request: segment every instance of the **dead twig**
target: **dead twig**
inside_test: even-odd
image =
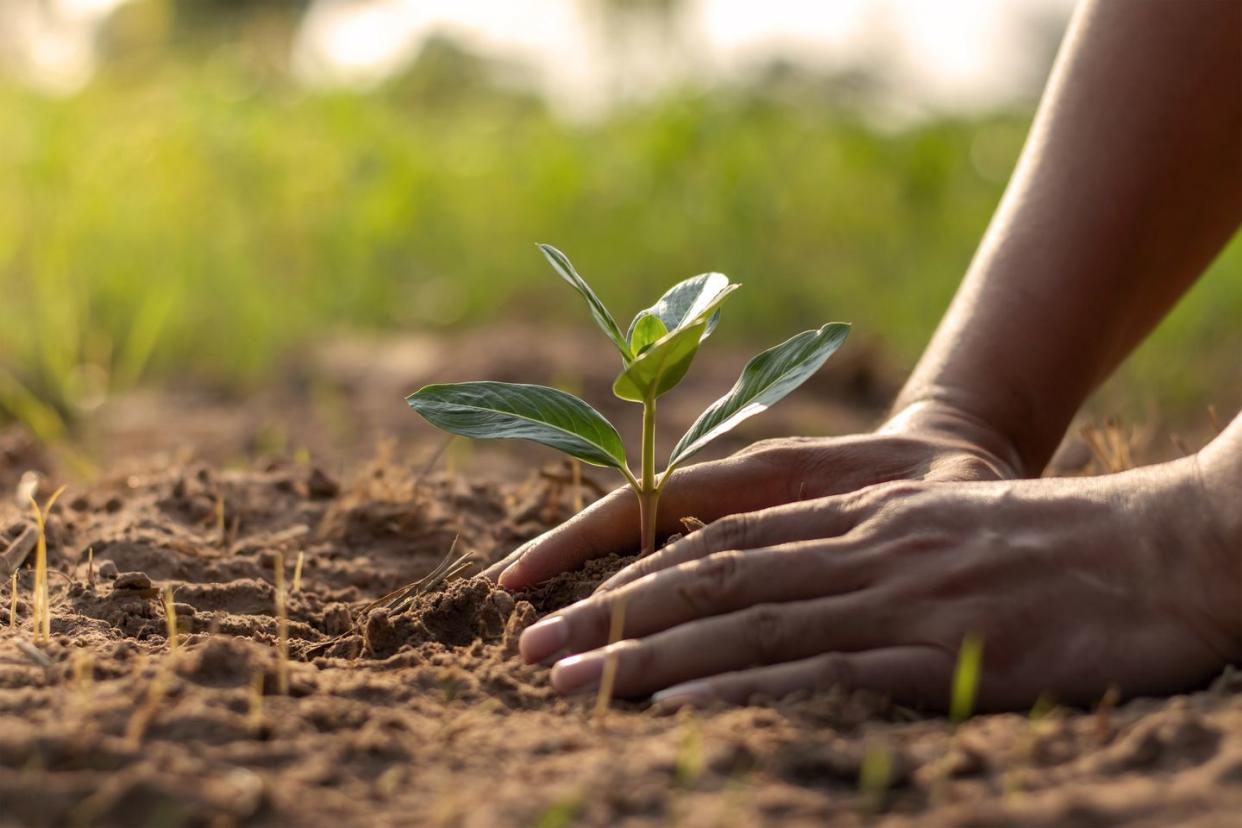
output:
[[[373,610],[382,606],[398,612],[406,610],[419,595],[426,594],[452,579],[461,575],[476,564],[470,559],[470,553],[453,557],[461,535],[456,535],[446,556],[437,567],[421,579],[391,592],[362,606],[358,611],[357,618],[362,620]],[[361,620],[355,622],[351,630],[305,650],[305,657],[311,657],[352,635],[357,634],[361,626]]]

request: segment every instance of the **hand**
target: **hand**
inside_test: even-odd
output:
[[[1019,709],[1046,692],[1065,703],[1092,703],[1114,684],[1126,695],[1173,692],[1204,682],[1242,652],[1242,558],[1236,538],[1228,539],[1213,503],[1221,487],[1204,485],[1195,458],[1106,477],[933,485],[905,481],[726,518],[625,569],[589,598],[526,630],[521,652],[531,663],[559,653],[582,653],[556,662],[551,681],[561,693],[594,687],[609,649],[619,658],[615,693],[677,704],[719,699],[743,703],[756,693],[778,697],[795,690],[837,685],[885,692],[900,703],[944,709],[961,640],[972,631],[984,637],[984,667],[976,703],[983,709]],[[624,639],[604,650],[613,603],[624,602]]]
[[[972,416],[940,403],[917,403],[906,408],[875,433],[841,438],[801,438],[764,441],[724,460],[693,465],[674,472],[660,501],[660,533],[665,536],[682,530],[681,518],[691,516],[706,522],[781,504],[849,492],[884,481],[913,480],[932,482],[988,480],[1018,476],[1016,453],[1007,441]],[[616,552],[632,553],[640,545],[636,497],[627,487],[611,493],[564,524],[530,542],[483,573],[511,590],[528,588],[556,574],[577,568],[586,560]]]

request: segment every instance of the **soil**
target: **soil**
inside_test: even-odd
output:
[[[374,456],[301,450],[314,429],[290,435],[282,447],[255,448],[255,425],[273,416],[260,400],[221,424],[177,415],[194,407],[180,397],[162,400],[148,416],[171,424],[136,450],[140,423],[116,414],[142,406],[120,400],[95,426],[104,474],[73,484],[52,510],[47,528],[52,597],[51,642],[31,645],[31,570],[20,569],[14,629],[9,629],[9,589],[0,592],[0,826],[504,826],[643,825],[1141,826],[1242,824],[1242,674],[1231,670],[1197,693],[1100,707],[975,717],[959,727],[866,693],[830,691],[736,707],[661,715],[641,701],[616,701],[602,722],[591,717],[592,698],[560,698],[549,688],[546,668],[524,665],[515,653],[519,632],[543,614],[585,595],[625,560],[605,558],[523,594],[507,594],[468,572],[416,594],[384,597],[427,576],[450,555],[466,555],[480,567],[572,514],[574,495],[562,465],[536,466],[523,454],[453,456],[425,431],[406,443],[384,442]],[[29,515],[9,494],[25,485],[44,498],[65,473],[33,442],[14,430],[1,433],[0,555],[29,528]],[[873,418],[876,407],[861,394],[847,407],[831,377],[824,385],[847,421]],[[276,569],[287,585],[287,661],[281,660]],[[590,473],[582,493],[588,502],[612,482]],[[166,595],[170,592],[179,633],[170,641]],[[251,441],[245,465],[228,460]],[[859,783],[887,765],[880,784]]]

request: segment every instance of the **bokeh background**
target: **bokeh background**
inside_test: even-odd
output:
[[[504,321],[543,330],[588,324],[532,246],[544,240],[564,249],[619,316],[627,318],[674,281],[704,270],[722,270],[746,285],[717,336],[765,346],[827,319],[844,319],[896,380],[912,364],[956,286],[1010,174],[1073,4],[1071,0],[764,0],[285,0],[3,0],[0,17],[0,418],[21,421],[46,439],[66,439],[107,400],[138,388],[209,387],[238,399],[283,381],[297,355],[327,338],[358,334],[439,334]],[[1196,289],[1092,405],[1136,420],[1197,421],[1209,403],[1231,411],[1239,401],[1238,354],[1242,352],[1242,250],[1235,240]]]

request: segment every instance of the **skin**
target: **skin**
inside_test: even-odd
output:
[[[1242,524],[1236,493],[1242,485],[1242,416],[1203,451],[1171,463],[1096,478],[1037,479],[1077,410],[1205,269],[1242,221],[1242,49],[1242,4],[1209,0],[1100,0],[1079,5],[1010,186],[948,311],[884,425],[869,435],[763,442],[727,460],[685,468],[671,478],[661,508],[663,533],[674,532],[683,514],[712,524],[621,571],[593,596],[530,627],[521,638],[522,654],[530,662],[555,661],[551,682],[564,693],[594,688],[610,650],[618,656],[617,693],[672,704],[731,701],[833,685],[884,691],[899,702],[944,709],[957,652],[966,634],[982,635],[986,651],[977,704],[984,709],[1023,708],[1045,692],[1064,702],[1088,704],[1116,685],[1124,695],[1172,692],[1201,684],[1242,653]],[[621,490],[528,545],[489,572],[506,588],[522,589],[598,555],[637,547],[637,515],[632,495]],[[611,606],[625,603],[624,640],[605,649]]]

